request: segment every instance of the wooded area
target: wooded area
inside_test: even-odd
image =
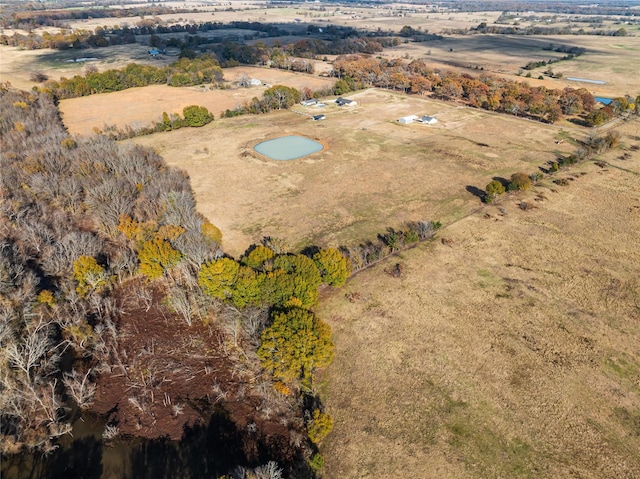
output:
[[[0,371],[3,453],[14,453],[24,449],[50,451],[56,447],[56,438],[71,431],[71,423],[80,410],[91,409],[104,381],[126,396],[113,398],[120,405],[118,416],[110,419],[109,438],[118,433],[180,437],[182,429],[161,430],[162,418],[203,421],[187,398],[178,396],[165,381],[175,375],[176,383],[184,384],[183,370],[191,367],[199,346],[189,346],[182,357],[175,351],[161,363],[128,346],[134,323],[155,322],[151,314],[163,316],[166,326],[151,331],[158,358],[162,358],[162,328],[179,331],[184,338],[207,345],[202,380],[215,370],[219,379],[209,390],[191,389],[207,407],[262,403],[260,421],[276,423],[286,417],[290,426],[277,434],[298,435],[323,411],[314,396],[313,371],[328,364],[333,354],[330,328],[312,313],[322,284],[341,286],[350,272],[349,261],[336,249],[315,249],[311,255],[291,254],[276,238],[250,248],[239,262],[223,254],[221,231],[197,213],[189,180],[183,172],[167,167],[159,156],[141,147],[124,147],[103,136],[70,138],[62,127],[56,107],[47,95],[23,92],[3,86],[1,92],[2,169],[0,235],[0,335],[2,358]],[[294,448],[272,452],[283,467],[306,470],[313,442],[297,440]],[[244,457],[242,465],[254,465],[261,457]],[[287,326],[278,325],[285,318],[300,318]],[[99,408],[110,409],[102,396]]]

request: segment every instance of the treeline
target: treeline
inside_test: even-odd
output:
[[[527,190],[533,185],[544,178],[547,175],[552,175],[562,169],[581,162],[593,159],[593,157],[619,145],[620,135],[617,131],[611,131],[602,136],[592,136],[582,143],[581,147],[571,154],[559,156],[556,160],[550,161],[543,167],[539,167],[541,171],[529,175],[521,172],[513,174],[509,181],[497,179],[492,180],[486,187],[484,196],[482,200],[487,203],[492,203],[499,197],[508,191],[518,191]],[[553,180],[557,184],[566,184],[567,180]]]
[[[433,93],[436,97],[448,100],[463,101],[472,106],[547,121],[553,123],[562,116],[561,99],[565,93],[557,90],[550,90],[543,87],[533,87],[525,83],[515,82],[504,78],[487,75],[473,76],[450,71],[437,73],[421,60],[417,60],[407,63],[400,59],[389,60],[355,55],[337,58],[334,64],[334,73],[341,79],[335,87],[358,88],[374,86],[417,94]],[[582,107],[587,111],[596,104],[592,96],[591,102],[582,102]],[[583,95],[590,95],[585,90]]]
[[[613,15],[636,16],[640,15],[634,9],[630,8],[632,2],[621,1],[587,5],[577,2],[561,0],[541,2],[528,0],[515,1],[507,0],[477,0],[473,2],[469,2],[462,0],[451,0],[448,4],[449,8],[454,8],[460,11],[478,12],[495,11],[503,11],[503,16],[507,16],[511,12],[524,12],[531,11],[562,14],[599,15]]]
[[[17,452],[23,448],[51,451],[57,437],[70,431],[72,418],[65,415],[65,402],[72,398],[81,408],[90,407],[100,364],[109,364],[117,333],[115,324],[119,309],[113,293],[119,285],[143,271],[167,273],[170,268],[179,266],[186,274],[198,265],[222,254],[217,230],[196,212],[188,177],[180,171],[167,168],[162,159],[150,151],[139,147],[123,147],[104,137],[72,138],[65,132],[53,103],[47,96],[17,91],[3,86],[0,90],[2,148],[1,165],[0,256],[0,390],[1,440],[3,453]],[[120,231],[123,217],[148,226],[147,233],[134,247]],[[78,359],[67,367],[61,363],[62,355],[70,356]]]
[[[22,92],[3,86],[0,90],[2,149],[0,187],[0,400],[0,431],[3,455],[26,449],[49,452],[56,447],[56,438],[71,431],[71,401],[83,410],[92,408],[97,382],[102,376],[122,378],[135,415],[120,407],[119,420],[131,425],[143,417],[151,425],[163,414],[179,416],[186,404],[171,404],[161,390],[165,381],[153,382],[156,363],[137,376],[130,373],[149,357],[144,351],[121,351],[120,342],[126,340],[118,326],[133,308],[143,321],[145,310],[161,311],[168,328],[182,328],[185,338],[197,333],[196,323],[218,331],[208,349],[225,359],[216,363],[217,376],[231,382],[239,370],[252,381],[238,384],[216,382],[201,404],[224,406],[230,388],[243,391],[234,399],[263,405],[263,420],[291,424],[285,431],[304,464],[285,466],[315,470],[323,465],[316,446],[331,429],[332,421],[315,395],[313,372],[329,363],[334,355],[330,328],[313,313],[322,286],[341,286],[351,272],[350,261],[336,248],[312,248],[302,253],[290,253],[282,241],[271,238],[249,248],[238,261],[221,251],[221,231],[198,214],[187,175],[166,165],[155,153],[138,146],[121,146],[103,136],[69,138],[48,95]],[[161,371],[168,383],[180,379],[181,364]],[[104,433],[110,441],[119,429],[116,421]],[[209,337],[194,337],[194,344],[205,340]],[[200,118],[203,111],[194,111],[193,118]]]
[[[202,55],[196,58],[182,58],[168,66],[162,67],[157,67],[132,63],[121,69],[113,69],[102,72],[94,71],[89,71],[85,76],[77,75],[71,78],[63,78],[58,81],[52,80],[47,81],[39,90],[60,99],[79,97],[93,94],[120,91],[128,88],[145,86],[153,84],[166,84],[172,86],[186,86],[220,82],[223,78],[223,71],[215,57],[208,55]]]
[[[129,125],[119,129],[116,125],[107,125],[102,129],[94,128],[95,133],[104,135],[113,140],[121,140],[148,135],[159,132],[176,130],[185,127],[200,127],[214,121],[214,115],[208,111],[206,107],[195,105],[190,105],[183,109],[183,117],[175,113],[171,113],[163,112],[161,120],[151,125],[135,129]]]
[[[441,223],[437,221],[422,220],[424,221],[408,222],[401,229],[388,228],[386,232],[378,234],[375,241],[367,241],[356,246],[343,246],[339,249],[345,257],[349,259],[351,267],[354,272],[364,269],[385,259],[391,255],[414,246],[419,242],[433,239],[437,230],[441,228]]]
[[[28,30],[43,26],[64,26],[66,20],[78,20],[94,18],[122,18],[142,16],[154,16],[173,13],[197,13],[197,9],[172,8],[161,5],[132,6],[131,8],[91,8],[55,10],[46,9],[43,5],[34,2],[25,7],[25,5],[18,5],[18,9],[11,11],[11,6],[5,6],[5,13],[0,20],[1,28],[12,28]]]
[[[522,69],[528,70],[532,70],[537,68],[555,63],[562,61],[570,60],[579,56],[580,56],[587,51],[583,48],[579,47],[557,46],[557,47],[552,44],[543,50],[547,50],[565,53],[567,54],[563,57],[559,58],[553,58],[548,60],[534,61],[528,62]]]
[[[86,48],[96,48],[135,43],[136,39],[135,33],[128,27],[110,30],[109,34],[99,26],[94,33],[88,30],[77,29],[71,30],[62,30],[57,33],[43,32],[42,35],[31,33],[25,35],[16,32],[11,35],[3,34],[0,35],[0,44],[10,46],[20,47],[31,50],[47,48],[62,50],[78,50]]]
[[[624,28],[620,27],[612,29],[591,29],[586,30],[582,28],[577,29],[572,26],[533,26],[521,27],[516,25],[512,26],[489,25],[483,22],[476,27],[465,29],[457,30],[456,33],[463,34],[467,32],[474,34],[493,34],[516,35],[586,35],[609,36],[626,36],[628,31]]]

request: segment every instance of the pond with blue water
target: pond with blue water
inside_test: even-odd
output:
[[[290,135],[259,143],[254,147],[255,151],[273,160],[292,160],[306,156],[319,151],[323,150],[324,146],[320,143],[305,137],[296,135]]]

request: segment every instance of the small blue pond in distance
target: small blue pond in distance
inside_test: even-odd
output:
[[[320,151],[324,148],[322,144],[305,137],[294,135],[290,135],[259,143],[254,147],[255,151],[274,160],[293,160]]]

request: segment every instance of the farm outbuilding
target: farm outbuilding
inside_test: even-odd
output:
[[[301,105],[304,106],[312,106],[317,104],[318,103],[317,99],[309,99],[301,102]]]
[[[411,115],[403,117],[402,117],[398,119],[398,122],[402,124],[410,124],[417,120],[418,120],[419,117],[416,115]]]
[[[438,121],[435,117],[427,116],[429,115],[424,115],[420,120],[422,123],[432,125],[437,123]]]
[[[335,103],[339,106],[354,106],[358,103],[354,100],[347,99],[340,97],[335,100]]]

